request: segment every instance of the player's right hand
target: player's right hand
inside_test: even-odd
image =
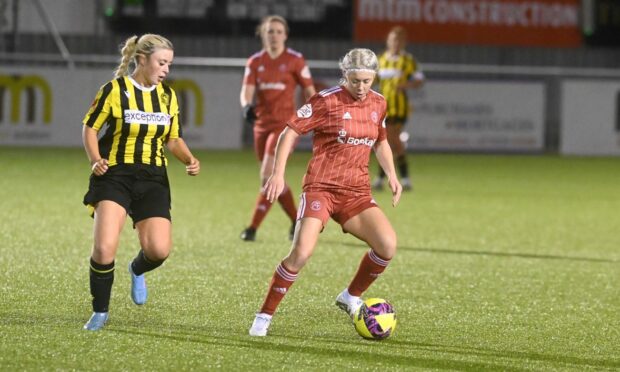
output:
[[[257,117],[255,112],[254,110],[254,106],[247,104],[242,109],[242,113],[243,117],[248,123],[253,125]]]

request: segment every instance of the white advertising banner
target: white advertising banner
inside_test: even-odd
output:
[[[620,81],[597,81],[569,80],[563,82],[561,86],[562,98],[560,148],[560,153],[568,155],[620,155]]]
[[[544,130],[545,88],[543,83],[527,82],[450,81],[429,81],[420,89],[411,94],[410,101],[414,109],[404,130],[410,133],[409,144],[413,150],[514,152],[538,152],[544,149]]]
[[[99,88],[113,77],[109,68],[68,70],[64,68],[17,68],[0,66],[0,145],[33,146],[81,146],[81,122]],[[192,148],[236,149],[241,147],[242,122],[239,105],[239,93],[243,70],[239,69],[212,70],[199,72],[173,68],[168,82],[175,90],[179,98],[184,138]]]
[[[530,152],[542,151],[544,144],[544,85],[539,83],[471,81],[429,81],[421,90],[415,91],[410,98],[415,110],[405,130],[411,134],[409,144],[413,150],[449,151]],[[112,77],[110,68],[77,69],[73,71],[63,68],[20,68],[0,66],[0,145],[33,146],[81,146],[81,122],[99,88]],[[175,90],[179,98],[184,138],[193,149],[238,149],[242,147],[243,122],[239,106],[239,93],[243,69],[222,68],[197,71],[175,66],[168,82]]]

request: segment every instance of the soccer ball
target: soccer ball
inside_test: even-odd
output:
[[[380,340],[387,338],[393,333],[397,322],[396,313],[393,306],[384,299],[372,298],[364,301],[354,318],[354,326],[359,335],[367,339]]]

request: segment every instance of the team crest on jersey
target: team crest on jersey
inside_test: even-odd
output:
[[[311,202],[310,208],[315,211],[319,211],[321,208],[321,202],[317,200],[315,200]]]
[[[170,104],[170,95],[167,93],[162,93],[160,97],[163,104],[166,106]]]
[[[378,124],[378,116],[377,112],[373,111],[371,114],[371,120],[376,124]]]
[[[266,68],[262,65],[260,65],[257,70],[259,72],[263,72],[265,69]]]
[[[347,133],[345,129],[343,127],[338,133],[337,142],[342,143],[344,144],[346,141],[346,137]]]
[[[287,68],[286,64],[282,64],[279,66],[279,70],[282,72],[285,72]]]
[[[371,147],[375,144],[375,140],[367,137],[363,138],[347,137],[347,131],[343,128],[339,130],[337,140],[338,143],[352,145],[356,146],[359,145],[365,145]]]
[[[308,118],[312,116],[312,108],[311,104],[308,103],[299,108],[297,112],[297,116],[300,118]]]

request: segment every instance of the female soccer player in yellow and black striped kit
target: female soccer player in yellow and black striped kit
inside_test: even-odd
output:
[[[192,154],[182,138],[182,132],[179,122],[179,106],[175,92],[163,83],[173,59],[173,47],[170,41],[160,35],[146,34],[140,37],[134,36],[127,39],[122,49],[122,60],[115,73],[116,78],[102,86],[83,121],[83,142],[92,170],[88,191],[84,198],[84,204],[90,208],[94,218],[94,241],[90,262],[90,289],[92,297],[93,314],[83,328],[95,331],[102,328],[108,320],[108,310],[114,275],[115,258],[121,232],[128,214],[131,218],[139,238],[141,249],[128,268],[132,280],[131,295],[133,302],[141,306],[148,299],[144,273],[159,267],[168,256],[172,247],[170,210],[171,206],[170,191],[166,169],[167,159],[164,154],[164,145],[177,158],[186,165],[187,175],[196,176],[200,170],[200,163]],[[134,66],[133,71],[129,71],[130,65]]]
[[[418,88],[423,85],[425,78],[415,58],[405,50],[407,34],[401,26],[395,26],[389,33],[387,39],[387,50],[379,56],[379,70],[377,78],[379,85],[380,91],[388,103],[387,110],[386,124],[388,141],[395,157],[401,178],[401,183],[404,190],[410,190],[412,186],[409,176],[406,155],[406,151],[400,138],[402,129],[406,122],[410,112],[406,90],[410,88]],[[381,167],[378,176],[372,183],[373,189],[382,190],[385,174]]]

